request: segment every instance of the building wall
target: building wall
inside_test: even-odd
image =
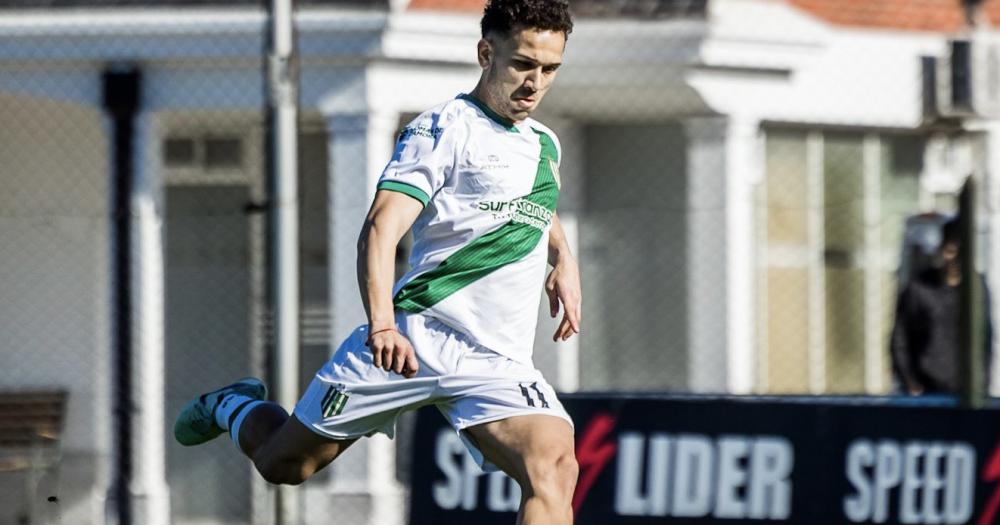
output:
[[[0,390],[65,389],[69,394],[62,446],[63,460],[59,467],[58,492],[60,511],[66,523],[87,523],[101,515],[100,502],[106,488],[105,465],[111,446],[109,441],[110,313],[109,282],[110,258],[108,210],[108,149],[101,113],[97,109],[43,99],[0,94],[0,166],[0,291],[0,333],[4,334],[0,356]],[[0,522],[10,522],[0,514]]]
[[[687,385],[687,243],[687,205],[686,140],[682,126],[672,123],[633,125],[591,125],[586,127],[585,209],[580,216],[580,262],[583,272],[585,329],[580,342],[581,390],[617,389],[640,390],[684,389]]]
[[[247,188],[236,185],[169,186],[166,193],[167,210],[165,243],[166,257],[166,428],[171,428],[176,415],[191,398],[199,393],[251,374],[249,347],[251,311],[248,218],[241,211],[249,196]],[[236,453],[227,437],[195,448],[183,448],[166,435],[167,445],[167,479],[170,486],[173,523],[196,523],[211,519],[226,523],[247,522],[250,516],[250,469],[243,457]]]

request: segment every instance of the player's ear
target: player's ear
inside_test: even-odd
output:
[[[492,45],[487,39],[484,38],[479,40],[477,47],[477,58],[480,65],[483,69],[487,69],[492,63],[494,55]]]

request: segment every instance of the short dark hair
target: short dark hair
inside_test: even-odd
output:
[[[506,37],[510,35],[512,30],[517,27],[556,31],[562,31],[567,37],[572,32],[573,24],[569,10],[569,0],[489,0],[486,4],[481,22],[481,28],[483,39],[492,34],[500,34]]]

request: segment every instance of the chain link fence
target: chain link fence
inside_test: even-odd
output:
[[[559,391],[884,395],[897,392],[889,349],[901,274],[915,276],[908,220],[925,213],[955,214],[960,185],[968,175],[980,183],[977,264],[992,283],[998,135],[995,115],[963,126],[965,116],[926,110],[927,82],[938,94],[940,63],[928,70],[926,57],[949,58],[948,31],[900,27],[845,36],[809,2],[581,0],[559,79],[536,116],[558,133],[562,143],[560,217],[581,265],[584,294],[583,333],[566,344],[550,342],[555,326],[543,298],[534,361]],[[0,335],[0,523],[103,523],[115,503],[112,489],[120,466],[118,340],[123,319],[130,323],[132,470],[137,524],[157,511],[176,524],[273,523],[273,493],[226,438],[187,450],[169,437],[175,416],[190,398],[246,375],[268,376],[273,366],[267,305],[266,17],[257,3],[170,2],[170,8],[139,1],[0,1]],[[364,321],[354,279],[354,242],[377,179],[400,129],[421,111],[473,87],[480,71],[474,61],[479,3],[413,1],[409,4],[315,1],[299,6],[300,129],[301,389],[352,327]],[[411,419],[402,419],[395,440],[365,440],[296,492],[301,523],[404,523]],[[134,119],[130,205],[131,311],[120,313],[116,197],[114,124],[102,99],[104,74],[127,69],[141,73],[140,102]],[[408,240],[398,254],[398,274],[406,269]],[[897,20],[926,15],[916,6]]]

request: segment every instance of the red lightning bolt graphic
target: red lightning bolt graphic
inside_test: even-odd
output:
[[[614,427],[616,420],[609,414],[601,413],[592,418],[582,436],[577,443],[576,452],[577,459],[580,469],[580,476],[572,503],[574,514],[578,514],[580,508],[588,493],[607,464],[614,456],[617,450],[617,444],[613,442],[606,442],[605,439]]]
[[[1000,443],[998,443],[986,465],[984,467],[981,476],[982,481],[987,482],[993,482],[1000,481]],[[1000,486],[996,486],[976,525],[988,525],[992,524],[1000,507]]]

